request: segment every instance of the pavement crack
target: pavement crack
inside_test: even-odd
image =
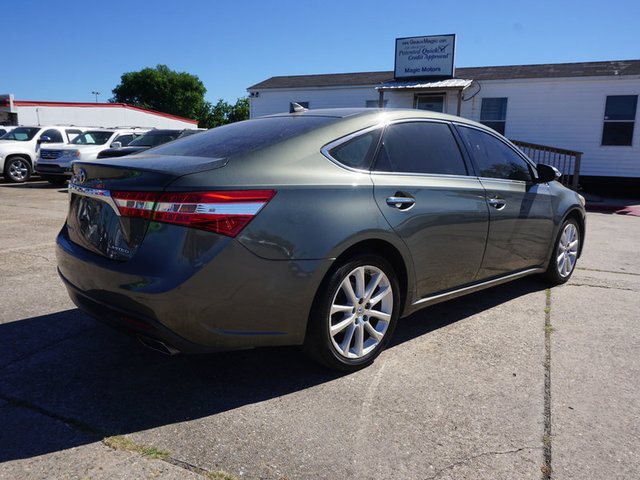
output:
[[[543,467],[541,468],[543,480],[550,480],[552,472],[552,451],[551,396],[551,334],[553,330],[551,323],[551,288],[545,289],[545,322],[544,326],[545,344],[544,377],[544,430],[542,442],[543,444]]]
[[[640,273],[630,272],[615,271],[600,269],[596,269],[581,267],[576,267],[576,270],[585,271],[597,272],[604,273],[608,273],[624,275],[636,276],[640,276]]]
[[[567,287],[581,287],[585,286],[588,287],[599,288],[609,290],[632,291],[634,292],[637,291],[636,289],[624,287],[612,286],[594,284],[586,283],[579,283],[571,282],[571,284],[564,285]]]
[[[10,405],[14,407],[28,409],[45,416],[63,423],[71,429],[96,438],[97,439],[103,438],[108,435],[103,431],[97,428],[73,418],[64,416],[51,411],[25,400],[5,394],[0,391],[0,399],[6,401]]]
[[[504,455],[517,453],[523,451],[531,451],[540,450],[540,447],[523,447],[518,449],[503,451],[493,451],[485,452],[471,456],[465,458],[453,463],[446,466],[440,469],[432,476],[425,479],[426,480],[433,480],[440,476],[443,473],[448,470],[455,468],[455,467],[469,463],[476,459],[487,456]]]

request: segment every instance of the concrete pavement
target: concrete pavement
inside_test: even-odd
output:
[[[425,479],[634,478],[640,477],[640,396],[636,394],[640,386],[640,257],[636,254],[640,228],[640,217],[589,213],[586,249],[569,284],[549,290],[535,278],[528,278],[428,308],[399,323],[391,345],[371,367],[349,376],[330,373],[309,361],[295,348],[263,349],[203,356],[165,357],[140,347],[137,343],[96,323],[74,308],[55,272],[54,238],[66,215],[66,190],[39,181],[23,185],[0,185],[0,478],[206,478],[222,470],[246,479],[369,478]],[[138,448],[134,451],[113,450],[101,439],[119,434]],[[142,455],[150,451],[164,452],[164,460]]]

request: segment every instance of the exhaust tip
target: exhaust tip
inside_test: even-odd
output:
[[[137,339],[146,347],[158,352],[168,355],[173,356],[179,354],[180,352],[179,350],[161,341],[141,335],[137,335]]]

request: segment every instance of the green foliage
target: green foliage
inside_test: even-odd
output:
[[[197,76],[184,72],[177,72],[170,69],[165,65],[158,65],[154,68],[146,68],[136,72],[126,72],[121,77],[121,83],[113,89],[114,97],[109,101],[119,103],[125,103],[193,119],[197,118],[203,108],[206,89]]]
[[[146,68],[136,72],[126,72],[121,77],[121,83],[113,89],[113,97],[109,102],[118,103],[125,103],[162,112],[193,119],[197,119],[201,128],[211,128],[249,118],[249,101],[247,97],[238,99],[234,105],[229,104],[221,99],[214,105],[204,100],[206,89],[197,76],[184,72],[177,72],[170,69],[165,65],[158,65],[154,68]]]
[[[212,128],[234,122],[245,120],[249,118],[249,101],[247,97],[238,99],[234,105],[228,103],[221,99],[214,105],[210,104],[209,102],[205,102],[203,115],[199,116],[199,127],[204,128]]]

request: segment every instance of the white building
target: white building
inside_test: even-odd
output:
[[[511,139],[581,152],[580,183],[610,180],[640,187],[640,128],[637,121],[637,106],[640,93],[640,60],[466,68],[456,69],[454,79],[431,81],[425,80],[395,81],[394,71],[273,77],[248,88],[251,118],[289,110],[289,102],[297,102],[310,109],[338,107],[377,107],[381,104],[388,108],[419,108],[460,115],[489,125]]]
[[[172,129],[196,128],[198,121],[121,103],[87,103],[65,102],[42,102],[14,100],[12,94],[0,95],[0,124],[32,126],[45,125],[69,125],[99,127],[129,126]]]

